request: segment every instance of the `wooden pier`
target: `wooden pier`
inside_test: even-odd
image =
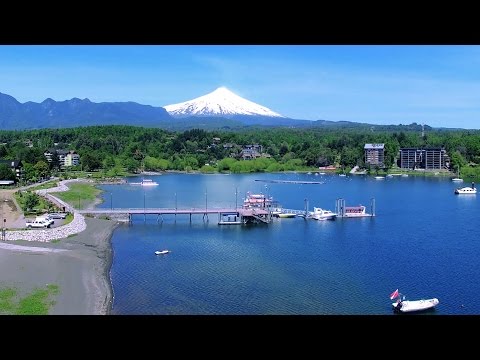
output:
[[[77,212],[85,215],[98,216],[108,216],[114,218],[125,218],[131,224],[133,215],[143,215],[145,220],[147,215],[157,215],[157,222],[163,222],[163,215],[189,215],[191,223],[192,219],[192,215],[202,215],[203,221],[208,222],[209,220],[208,215],[218,214],[218,221],[219,225],[232,224],[265,223],[270,223],[272,218],[271,211],[267,208],[257,208],[253,209],[237,208],[190,208],[186,209],[164,208],[125,208],[121,209],[107,209],[81,210]]]
[[[103,216],[107,216],[111,218],[122,219],[131,223],[133,215],[143,215],[146,222],[146,215],[157,215],[157,222],[163,222],[164,215],[182,215],[188,215],[192,223],[192,215],[201,215],[204,222],[209,222],[209,215],[218,215],[218,225],[237,225],[257,223],[263,223],[268,224],[272,221],[274,212],[289,213],[300,217],[309,218],[308,203],[307,199],[305,199],[306,204],[303,210],[294,209],[276,208],[272,206],[273,202],[266,206],[245,207],[237,208],[184,208],[180,209],[176,208],[129,208],[109,209],[77,210],[79,213],[96,217]],[[340,198],[336,200],[335,212],[338,218],[375,217],[375,199],[371,198],[371,213],[366,213],[366,207],[361,205],[350,207],[345,206],[345,200]]]

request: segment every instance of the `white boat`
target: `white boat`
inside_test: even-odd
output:
[[[460,188],[455,189],[454,193],[457,194],[476,194],[477,192],[477,190],[473,182],[472,181],[472,185],[470,187],[466,187]]]
[[[282,218],[293,218],[297,216],[295,215],[297,214],[288,212],[288,210],[283,209],[280,207],[276,207],[271,210],[271,215],[275,217]]]
[[[296,217],[296,214],[294,213],[280,213],[276,215],[274,215],[280,218],[292,218]]]
[[[375,176],[374,178],[377,180],[383,180],[386,178],[383,176]]]
[[[313,219],[316,220],[333,220],[336,218],[337,214],[329,210],[325,210],[321,208],[315,207],[314,208],[313,212],[309,212],[309,216],[308,217]]]
[[[452,179],[453,182],[463,182],[463,180],[464,179],[460,178],[459,169],[457,172],[457,177],[453,178]]]
[[[430,298],[432,299],[410,300],[399,300],[392,304],[394,311],[403,313],[412,312],[417,312],[432,309],[439,304],[439,300],[436,298]]]
[[[158,255],[162,255],[170,253],[170,251],[168,250],[163,250],[159,251],[155,251],[155,254]]]
[[[131,182],[130,185],[150,186],[155,186],[159,185],[158,183],[150,179],[144,179],[140,182]]]
[[[412,312],[419,312],[434,309],[439,303],[438,298],[423,299],[417,300],[405,300],[405,296],[398,292],[397,288],[390,296],[391,300],[397,299],[393,304],[392,302],[392,307],[395,312],[405,313]]]

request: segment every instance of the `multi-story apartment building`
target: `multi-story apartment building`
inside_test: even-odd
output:
[[[79,165],[80,161],[80,157],[79,156],[75,151],[71,151],[63,150],[57,149],[59,150],[47,150],[44,154],[46,158],[49,163],[52,162],[52,158],[55,152],[58,158],[58,163],[60,168],[70,167],[72,166]]]
[[[370,164],[372,166],[378,166],[381,168],[385,167],[384,166],[384,160],[385,156],[384,151],[384,145],[383,143],[381,144],[365,144],[364,149],[365,159],[365,163],[366,165]]]
[[[423,149],[415,148],[401,148],[400,151],[400,165],[399,163],[400,168],[409,169],[416,169],[435,170],[448,169],[450,165],[450,159],[446,152],[446,150],[442,148],[427,148]]]

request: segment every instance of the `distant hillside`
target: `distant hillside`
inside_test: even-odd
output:
[[[138,104],[134,102],[93,103],[88,99],[75,99],[57,102],[49,98],[40,103],[31,102],[21,103],[11,96],[0,93],[0,128],[7,130],[34,129],[43,128],[62,128],[95,125],[130,125],[150,127],[158,127],[173,120],[164,108]]]
[[[83,126],[106,125],[127,125],[156,128],[160,128],[172,131],[183,131],[195,128],[206,130],[235,130],[256,127],[264,128],[273,127],[303,128],[358,129],[397,131],[421,131],[422,125],[414,123],[409,125],[376,125],[344,121],[312,120],[293,119],[277,116],[234,114],[230,113],[223,115],[219,114],[211,115],[185,115],[181,117],[173,117],[162,107],[156,107],[130,102],[109,102],[95,103],[86,98],[82,100],[78,98],[58,102],[49,98],[40,103],[31,102],[21,103],[11,96],[0,92],[0,130],[21,130],[51,128],[70,128]],[[266,112],[271,110],[260,107],[259,114],[262,109]],[[429,126],[425,125],[424,130],[432,130]],[[256,108],[251,105],[250,114]],[[243,112],[247,112],[246,108],[241,108]]]

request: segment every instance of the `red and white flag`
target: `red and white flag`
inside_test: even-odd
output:
[[[390,299],[392,300],[397,297],[399,296],[399,292],[397,288],[391,295],[390,293]]]

